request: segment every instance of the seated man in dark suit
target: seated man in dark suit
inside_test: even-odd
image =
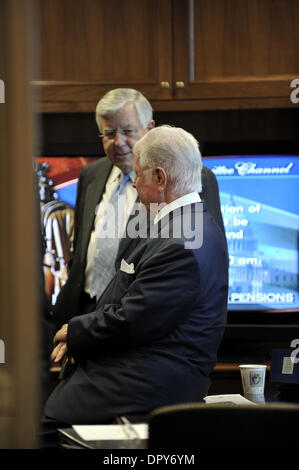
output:
[[[129,239],[122,238],[118,244],[116,240],[113,249],[108,245],[110,254],[109,258],[102,256],[105,251],[101,242],[98,248],[96,242],[96,235],[102,224],[103,205],[110,200],[123,174],[128,176],[123,193],[126,197],[126,202],[124,206],[124,222],[128,220],[132,208],[138,195],[133,185],[134,177],[132,149],[134,144],[154,126],[152,107],[146,98],[137,90],[122,88],[109,91],[99,102],[96,109],[96,119],[102,139],[105,152],[107,156],[88,165],[82,170],[79,180],[75,213],[74,254],[69,266],[68,280],[61,290],[53,311],[57,330],[75,315],[90,312],[94,307],[97,300],[113,276],[118,265],[128,246]],[[223,223],[220,210],[218,186],[215,176],[212,171],[204,167],[202,171],[202,188],[201,197],[206,201],[210,211],[216,221],[223,230]]]
[[[197,142],[192,135],[181,129],[168,126],[163,126],[152,129],[134,145],[134,167],[136,175],[134,185],[153,223],[137,242],[134,250],[121,261],[120,268],[98,301],[94,311],[74,317],[55,334],[56,345],[52,354],[53,360],[60,361],[65,354],[74,359],[74,369],[56,387],[45,405],[45,416],[49,419],[65,423],[110,423],[119,415],[143,415],[158,407],[172,404],[202,401],[209,389],[209,375],[215,365],[217,352],[225,328],[228,284],[228,257],[225,237],[200,197],[202,161]]]

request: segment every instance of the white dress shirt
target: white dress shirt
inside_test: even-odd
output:
[[[154,220],[154,224],[155,224],[171,212],[180,207],[194,203],[201,202],[201,200],[200,196],[198,192],[192,192],[176,199],[163,207],[159,213],[155,216]]]

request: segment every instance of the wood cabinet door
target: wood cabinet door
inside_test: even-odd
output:
[[[175,99],[177,109],[200,109],[254,107],[284,107],[293,106],[290,99],[291,89],[290,84],[293,79],[299,77],[299,1],[290,0],[173,0],[174,64]]]
[[[37,22],[39,26],[40,48],[40,69],[32,82],[38,97],[40,111],[49,112],[93,112],[97,102],[107,90],[118,87],[128,87],[138,89],[150,100],[167,100],[171,98],[172,62],[171,11],[171,0],[39,0],[35,3],[37,10]]]

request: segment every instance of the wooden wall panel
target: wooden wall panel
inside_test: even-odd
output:
[[[156,50],[155,43],[157,39],[153,5],[151,1],[117,0],[108,1],[102,0],[76,0],[75,5],[73,0],[40,0],[40,4],[41,60],[41,76],[42,80],[88,81],[110,82],[117,81],[154,81],[156,77]]]
[[[34,77],[34,83],[41,91],[41,101],[49,104],[62,102],[71,104],[64,109],[75,111],[88,110],[93,111],[97,102],[106,91],[116,86],[127,86],[139,89],[150,99],[154,99],[158,94],[160,99],[169,99],[171,95],[170,90],[161,86],[161,81],[171,82],[172,70],[170,7],[170,0],[110,0],[47,0],[41,0],[36,3],[39,10],[39,19],[41,59],[40,74]]]
[[[193,100],[192,106],[196,106],[196,100],[205,101],[207,109],[223,108],[230,107],[250,108],[267,107],[291,107],[290,96],[290,81],[299,75],[299,56],[298,52],[299,38],[299,2],[288,0],[191,0],[187,2],[174,1],[174,37],[175,63],[174,67],[175,81],[183,82],[185,86],[176,88],[175,100]]]
[[[38,22],[41,64],[39,73],[35,74],[33,84],[41,93],[37,108],[41,112],[94,112],[96,104],[106,91],[119,86],[136,88],[146,95],[159,111],[226,109],[242,109],[293,107],[290,98],[290,81],[299,76],[299,0],[75,0],[35,0],[39,13]]]
[[[195,80],[201,80],[240,77],[267,77],[299,73],[299,55],[298,51],[299,39],[299,2],[291,0],[211,0],[194,0],[195,53]]]

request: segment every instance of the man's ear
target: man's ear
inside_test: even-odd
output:
[[[155,180],[156,183],[159,189],[159,190],[164,191],[167,183],[167,175],[165,171],[162,167],[156,167],[153,172]]]
[[[147,126],[147,130],[150,130],[154,128],[155,126],[155,122],[156,121],[153,120],[149,121],[149,122]]]

